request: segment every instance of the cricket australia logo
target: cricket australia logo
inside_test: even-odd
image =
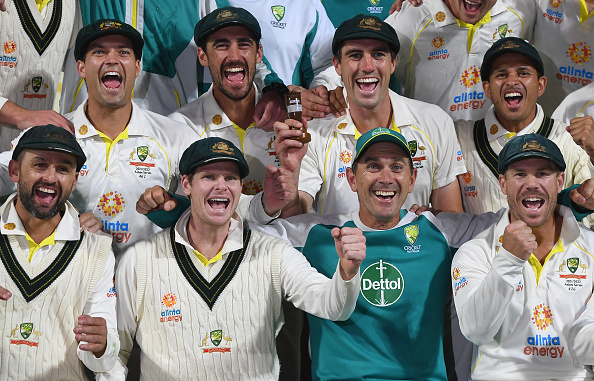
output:
[[[146,178],[147,176],[152,174],[153,169],[156,165],[154,162],[157,157],[156,153],[150,152],[149,146],[138,146],[130,152],[128,159],[130,165],[135,167],[134,174],[141,178]],[[136,158],[138,160],[133,160]]]
[[[40,76],[36,76],[38,77],[33,77],[30,81],[26,83],[23,90],[24,94],[23,97],[27,99],[43,99],[47,97],[47,90],[50,86],[42,80],[44,79]],[[30,91],[33,90],[33,92]]]
[[[232,340],[229,336],[224,334],[222,330],[214,330],[206,334],[201,343],[200,347],[203,348],[203,353],[222,353],[231,352],[230,344]],[[221,346],[222,341],[226,342]],[[210,346],[208,341],[210,340]]]
[[[419,233],[419,225],[411,225],[404,228],[405,237],[410,245],[405,245],[404,248],[408,253],[416,253],[420,251],[421,245],[414,245],[417,241]]]
[[[273,15],[276,20],[277,21],[272,21],[270,22],[273,27],[275,27],[283,29],[286,27],[286,23],[281,23],[280,21],[284,18],[285,12],[285,7],[281,5],[276,5],[271,7],[271,10]]]
[[[367,11],[372,14],[375,13],[382,13],[383,11],[383,7],[379,7],[378,5],[380,2],[380,0],[369,0],[369,1],[371,5],[370,7],[367,7]]]
[[[395,303],[402,295],[404,288],[404,280],[400,271],[393,265],[387,262],[381,260],[366,268],[361,275],[361,293],[365,300],[371,304],[378,307],[386,307]]]
[[[21,323],[20,325],[16,325],[14,329],[12,329],[9,336],[10,340],[10,344],[21,345],[25,345],[33,347],[37,347],[39,342],[39,337],[42,335],[38,331],[34,329],[34,323]],[[31,338],[31,340],[27,339]],[[33,337],[30,336],[33,335]]]

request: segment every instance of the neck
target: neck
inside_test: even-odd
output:
[[[108,136],[110,139],[114,140],[120,133],[124,131],[130,121],[132,110],[132,102],[129,102],[122,107],[116,108],[107,108],[94,101],[89,98],[85,112],[87,117],[94,127],[97,130]]]
[[[376,230],[388,230],[393,228],[397,226],[400,221],[400,211],[394,216],[391,219],[383,221],[378,220],[376,217],[368,215],[361,209],[359,212],[359,217],[362,223],[369,228]]]
[[[378,127],[382,127],[391,128],[392,112],[392,108],[389,96],[386,96],[380,104],[372,109],[365,108],[354,105],[354,102],[349,102],[349,112],[354,123],[359,133],[363,134],[366,132]]]
[[[198,223],[198,219],[193,214],[188,221],[187,230],[188,238],[192,247],[209,260],[216,256],[221,251],[229,232],[230,222],[222,226],[215,226],[202,223]]]
[[[534,109],[527,118],[520,121],[507,120],[498,116],[496,110],[495,113],[496,117],[500,124],[509,132],[518,133],[529,125],[535,120],[537,113],[537,108],[535,104]]]
[[[255,111],[255,96],[256,92],[253,85],[251,89],[246,97],[240,100],[231,100],[217,89],[219,88],[214,87],[213,92],[214,98],[221,109],[227,116],[233,122],[245,130],[254,122],[253,116]]]
[[[592,13],[594,10],[594,0],[585,0],[586,5],[588,12],[588,13]]]
[[[62,217],[60,213],[53,217],[47,220],[39,219],[31,215],[25,208],[21,202],[17,200],[15,207],[21,221],[26,231],[33,240],[38,244],[53,233],[61,220]]]
[[[560,235],[563,219],[559,214],[555,213],[553,217],[548,220],[544,225],[537,227],[532,227],[532,233],[536,236],[537,248],[533,253],[538,260],[542,264],[552,249],[557,243]]]

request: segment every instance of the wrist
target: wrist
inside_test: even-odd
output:
[[[263,88],[262,93],[264,94],[270,91],[274,91],[284,99],[285,95],[289,93],[290,92],[287,86],[281,82],[274,82],[269,85]]]

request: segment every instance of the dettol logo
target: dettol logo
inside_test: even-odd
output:
[[[400,271],[393,265],[387,262],[381,260],[366,268],[361,275],[361,292],[363,296],[370,304],[381,307],[386,307],[396,302],[400,297],[404,289],[404,280]]]

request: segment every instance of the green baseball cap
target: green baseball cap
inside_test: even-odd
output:
[[[84,27],[78,32],[75,44],[74,54],[75,60],[84,60],[84,57],[91,42],[101,37],[112,35],[120,35],[126,37],[131,40],[136,60],[140,60],[142,56],[142,51],[144,43],[142,36],[135,28],[130,25],[116,19],[100,19]]]
[[[484,56],[482,64],[480,69],[482,81],[488,81],[491,73],[491,67],[495,60],[500,56],[507,53],[518,53],[526,56],[532,60],[535,68],[540,76],[544,75],[544,64],[537,50],[529,43],[522,38],[514,37],[507,37],[499,40],[492,45],[487,51]]]
[[[356,153],[353,162],[353,166],[363,153],[373,144],[381,142],[389,142],[398,145],[406,154],[412,163],[412,156],[406,138],[396,131],[383,127],[378,127],[363,134],[357,139],[356,148]]]
[[[363,14],[359,14],[354,17],[345,21],[336,29],[332,43],[332,51],[334,56],[346,40],[365,39],[374,39],[386,42],[395,53],[398,54],[400,47],[399,39],[394,28],[377,17]]]
[[[529,158],[539,158],[546,159],[552,162],[558,167],[560,171],[565,171],[566,165],[563,156],[557,145],[552,141],[538,134],[533,133],[515,137],[505,145],[499,155],[498,162],[498,170],[500,174],[503,174],[509,165],[516,161]]]
[[[77,160],[77,164],[76,171],[79,172],[86,160],[86,156],[77,141],[75,136],[70,132],[63,128],[50,124],[30,128],[22,135],[13,151],[12,158],[15,161],[23,149],[30,149],[50,151],[58,151],[67,153],[75,156]]]
[[[182,175],[190,175],[197,167],[217,161],[235,161],[239,169],[239,174],[242,179],[246,177],[249,173],[249,167],[241,151],[231,142],[225,139],[218,137],[207,137],[209,138],[199,140],[191,144],[184,152],[180,161],[179,167]]]
[[[195,26],[194,37],[196,45],[200,46],[209,35],[222,28],[230,26],[243,26],[253,33],[256,41],[259,41],[261,37],[261,31],[259,23],[253,15],[243,8],[227,6],[227,7],[220,8],[210,13],[200,20]]]

